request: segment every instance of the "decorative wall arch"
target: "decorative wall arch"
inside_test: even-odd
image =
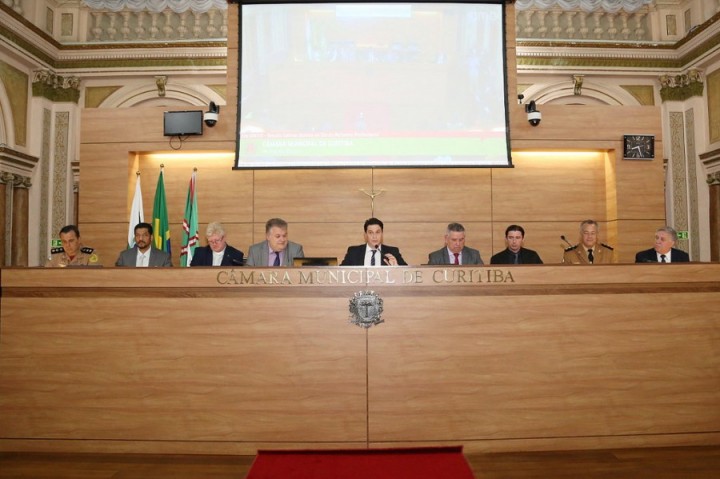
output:
[[[8,146],[12,148],[15,146],[14,124],[10,103],[4,83],[0,81],[0,143]]]
[[[165,95],[161,97],[155,85],[144,84],[124,87],[114,92],[100,104],[98,108],[124,108],[142,106],[177,106],[181,105],[196,106],[206,106],[211,101],[224,105],[224,99],[218,95],[216,91],[203,85],[196,85],[190,86],[179,84],[170,84],[165,87]]]
[[[608,86],[586,80],[582,87],[582,95],[574,95],[574,85],[569,81],[551,84],[539,84],[528,87],[523,93],[526,101],[534,100],[539,104],[546,104],[550,103],[561,104],[595,105],[599,104],[617,106],[638,106],[642,104],[631,94],[622,88],[617,86]]]

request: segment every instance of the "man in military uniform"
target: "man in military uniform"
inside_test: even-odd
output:
[[[601,264],[614,263],[615,261],[613,248],[605,244],[598,241],[599,227],[598,223],[593,220],[584,220],[580,226],[580,243],[565,249],[563,259],[563,263],[570,264]]]
[[[93,248],[83,246],[80,241],[80,233],[77,225],[67,225],[61,229],[59,235],[63,247],[51,248],[51,256],[44,266],[49,267],[86,266],[97,266],[101,265],[100,258],[95,252]]]

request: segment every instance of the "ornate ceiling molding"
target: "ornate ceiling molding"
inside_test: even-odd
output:
[[[572,10],[582,10],[587,12],[602,11],[610,13],[615,13],[622,11],[632,13],[647,5],[654,3],[655,0],[515,0],[515,8],[520,11],[534,9],[547,10],[551,9]]]
[[[122,10],[160,12],[167,9],[171,10],[176,13],[181,13],[190,10],[194,12],[204,13],[212,9],[227,9],[228,4],[227,0],[83,0],[83,4],[89,8],[95,10],[101,10],[117,12]]]

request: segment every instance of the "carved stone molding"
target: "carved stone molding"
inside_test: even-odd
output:
[[[660,93],[662,101],[683,101],[695,96],[702,96],[704,88],[703,76],[700,70],[696,69],[691,69],[686,72],[678,75],[663,75],[659,77],[661,88]]]
[[[17,174],[13,174],[13,184],[14,188],[30,188],[32,185],[31,178],[21,175]]]
[[[33,81],[32,86],[33,96],[38,96],[46,98],[54,102],[69,102],[78,103],[80,95],[80,78],[73,76],[62,76],[48,70],[38,70],[33,73]]]
[[[707,180],[709,184],[714,184],[710,179],[710,178],[720,174],[720,149],[716,149],[700,154],[699,158],[703,164],[706,172],[708,172],[708,176]]]
[[[0,184],[10,184],[13,182],[14,178],[14,174],[7,172],[0,172]]]
[[[20,174],[31,176],[35,167],[39,163],[39,158],[17,151],[0,144],[0,168],[4,171],[9,171]]]
[[[713,186],[715,186],[720,185],[720,171],[713,173],[707,175],[706,182],[707,180],[708,185]]]

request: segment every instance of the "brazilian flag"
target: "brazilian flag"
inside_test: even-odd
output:
[[[170,231],[169,224],[167,206],[164,183],[163,169],[161,169],[155,193],[152,224],[153,228],[153,243],[156,248],[166,252],[171,253]]]

